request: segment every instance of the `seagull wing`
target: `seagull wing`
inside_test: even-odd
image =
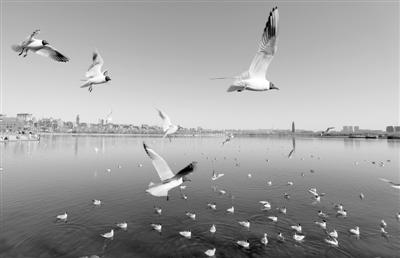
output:
[[[178,177],[182,177],[187,175],[191,173],[196,168],[197,164],[197,161],[196,163],[195,161],[191,163],[181,170],[174,176]]]
[[[35,53],[36,53],[43,56],[48,57],[56,61],[61,62],[68,62],[69,60],[69,58],[60,53],[60,52],[51,46],[50,45],[46,45],[41,48],[35,51]]]
[[[172,124],[170,118],[162,111],[157,109],[160,117],[163,119],[163,130],[164,132],[168,130],[168,129]]]
[[[274,55],[277,50],[278,25],[279,15],[277,7],[274,7],[270,13],[260,42],[258,51],[253,59],[253,60],[249,69],[249,72],[252,77],[261,77],[265,78],[268,67],[273,58]]]
[[[144,143],[143,144],[144,148],[149,157],[151,158],[153,166],[154,166],[161,180],[162,181],[163,181],[171,178],[175,176],[164,159],[158,154]]]
[[[93,62],[88,69],[88,70],[86,73],[86,77],[91,78],[89,77],[94,77],[99,75],[102,74],[101,70],[104,63],[104,61],[103,59],[97,50],[96,49],[93,53],[92,60]]]

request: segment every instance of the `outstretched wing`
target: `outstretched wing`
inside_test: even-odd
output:
[[[46,45],[41,48],[35,51],[35,53],[36,53],[43,56],[48,57],[56,61],[61,62],[68,62],[69,60],[69,58],[60,53],[60,52],[51,46],[50,45]]]
[[[94,77],[101,74],[101,70],[104,63],[104,61],[103,59],[97,50],[96,49],[93,53],[92,60],[93,63],[91,64],[86,73],[86,77],[91,78],[89,77]]]
[[[194,161],[188,165],[177,173],[175,176],[176,177],[182,177],[186,176],[191,173],[192,173],[195,168],[196,168],[197,164],[197,163],[198,162]]]
[[[171,178],[175,176],[164,159],[158,154],[144,143],[143,142],[143,146],[146,152],[151,159],[152,161],[152,163],[156,170],[161,180],[162,181],[163,181]]]
[[[163,130],[164,132],[168,130],[168,129],[172,124],[170,118],[162,111],[158,109],[157,108],[160,117],[163,119]]]
[[[275,53],[277,49],[278,25],[279,15],[277,7],[274,7],[270,13],[260,42],[258,51],[253,59],[250,67],[249,72],[252,77],[261,77],[265,78],[268,67],[273,58]]]

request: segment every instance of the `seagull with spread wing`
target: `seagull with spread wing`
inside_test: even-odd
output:
[[[242,73],[241,75],[234,77],[234,81],[227,91],[232,92],[236,91],[240,92],[244,90],[255,91],[265,91],[273,89],[279,89],[271,82],[266,79],[266,73],[269,66],[277,50],[278,24],[279,17],[278,8],[274,7],[270,13],[260,41],[258,50],[250,66],[249,70]],[[228,77],[223,77],[221,78],[213,78],[216,79],[231,79]]]
[[[103,59],[97,50],[95,50],[92,58],[93,62],[89,68],[85,75],[86,76],[85,83],[80,87],[83,88],[88,87],[89,92],[91,92],[93,88],[92,89],[93,85],[106,83],[107,82],[111,80],[107,70],[103,72],[101,70],[104,63]]]
[[[166,196],[168,201],[169,197],[168,192],[172,189],[176,187],[181,185],[184,181],[191,181],[186,177],[191,173],[192,173],[196,166],[197,162],[193,162],[175,174],[173,173],[164,159],[158,154],[144,143],[143,142],[143,146],[147,154],[152,161],[152,163],[156,170],[160,178],[161,182],[156,184],[152,182],[149,184],[149,188],[145,191],[156,197],[161,197]]]
[[[224,145],[230,141],[234,138],[234,136],[231,132],[230,134],[228,134],[226,138],[222,143],[222,145]]]
[[[35,53],[52,59],[59,62],[68,62],[69,58],[60,53],[60,52],[53,47],[45,40],[36,39],[35,37],[39,34],[40,30],[38,29],[33,32],[23,41],[19,44],[12,45],[12,49],[25,57],[27,56],[29,50]]]
[[[163,138],[168,137],[171,142],[170,134],[171,135],[175,133],[180,129],[182,128],[181,126],[172,124],[170,119],[168,115],[164,112],[158,109],[157,108],[160,117],[163,119],[163,130],[164,134]]]
[[[331,130],[335,128],[336,127],[328,127],[326,130],[321,132],[321,136],[326,134]]]
[[[288,159],[290,159],[294,153],[295,152],[296,144],[295,137],[293,137],[292,140],[292,149],[289,153],[288,155]]]

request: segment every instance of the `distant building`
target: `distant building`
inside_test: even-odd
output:
[[[394,126],[387,126],[386,128],[386,132],[389,133],[393,133],[394,131]]]
[[[22,120],[15,117],[7,117],[2,115],[1,117],[0,115],[0,131],[4,132],[11,131],[15,131],[22,130],[24,127],[24,123]]]
[[[394,132],[396,133],[400,133],[400,126],[394,126]]]
[[[292,133],[295,133],[295,124],[293,120],[292,125]]]
[[[80,125],[80,120],[79,113],[76,117],[76,127],[79,127]]]
[[[25,122],[32,120],[32,114],[26,113],[19,113],[18,115],[17,113],[17,118]]]
[[[354,132],[358,132],[360,130],[359,126],[354,126]]]
[[[342,132],[345,133],[353,133],[354,132],[353,127],[354,126],[343,126]]]

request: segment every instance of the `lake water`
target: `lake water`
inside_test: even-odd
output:
[[[216,247],[216,257],[369,257],[398,257],[400,248],[400,222],[395,218],[400,209],[399,190],[378,179],[382,177],[399,182],[400,141],[353,139],[296,138],[296,151],[289,160],[288,154],[292,148],[292,139],[288,137],[238,137],[223,146],[221,137],[175,138],[171,141],[159,138],[95,136],[43,136],[40,142],[26,142],[1,144],[0,199],[0,257],[77,257],[95,255],[102,257],[205,257],[204,250]],[[178,171],[192,161],[198,161],[198,168],[188,177],[193,181],[184,183],[188,187],[182,192],[189,197],[184,201],[178,187],[170,192],[170,199],[153,197],[144,192],[150,181],[159,182],[158,176],[142,146],[143,140],[164,158],[174,172]],[[322,220],[317,215],[318,209],[328,213],[327,230],[338,229],[339,248],[332,247],[325,243],[326,233],[313,222]],[[99,235],[109,231],[122,221],[128,222],[128,230],[116,230],[114,240],[106,240]],[[305,241],[301,243],[294,242],[291,225],[302,223]],[[327,194],[316,204],[307,190],[311,187],[317,187],[318,191]],[[335,217],[334,203],[342,203],[348,213],[347,218]],[[389,237],[383,237],[380,232],[380,219],[386,220]],[[270,201],[273,208],[269,211],[261,211],[260,199]],[[237,246],[235,241],[247,239],[250,243],[250,249],[246,250]],[[359,225],[361,233],[359,239],[350,235],[349,229]],[[164,226],[161,234],[151,229],[150,223],[160,223]],[[213,169],[226,175],[215,181],[210,180]],[[187,240],[177,233],[183,230],[192,230],[192,238]],[[57,222],[55,217],[68,211],[68,222]],[[265,231],[270,240],[266,247],[259,242]],[[242,227],[238,222],[247,219],[251,222],[250,230]],[[195,222],[185,215],[185,211],[195,212],[197,216]],[[153,206],[161,206],[163,210],[161,217],[154,212]],[[215,201],[218,208],[214,211],[208,208],[207,203]],[[100,199],[104,203],[99,207],[94,207],[92,199]],[[279,243],[276,236],[281,231],[287,240]],[[275,208],[287,206],[287,215],[282,214]],[[216,224],[216,232],[213,236],[209,231],[211,224]],[[272,215],[279,217],[275,224],[266,218]],[[227,214],[226,209],[234,205],[235,214]],[[227,190],[227,195],[218,194],[219,189]],[[284,199],[284,193],[290,194],[291,199]],[[359,196],[362,191],[365,197],[362,201]],[[292,181],[294,185],[288,186],[287,181]],[[272,186],[266,185],[270,179]]]

